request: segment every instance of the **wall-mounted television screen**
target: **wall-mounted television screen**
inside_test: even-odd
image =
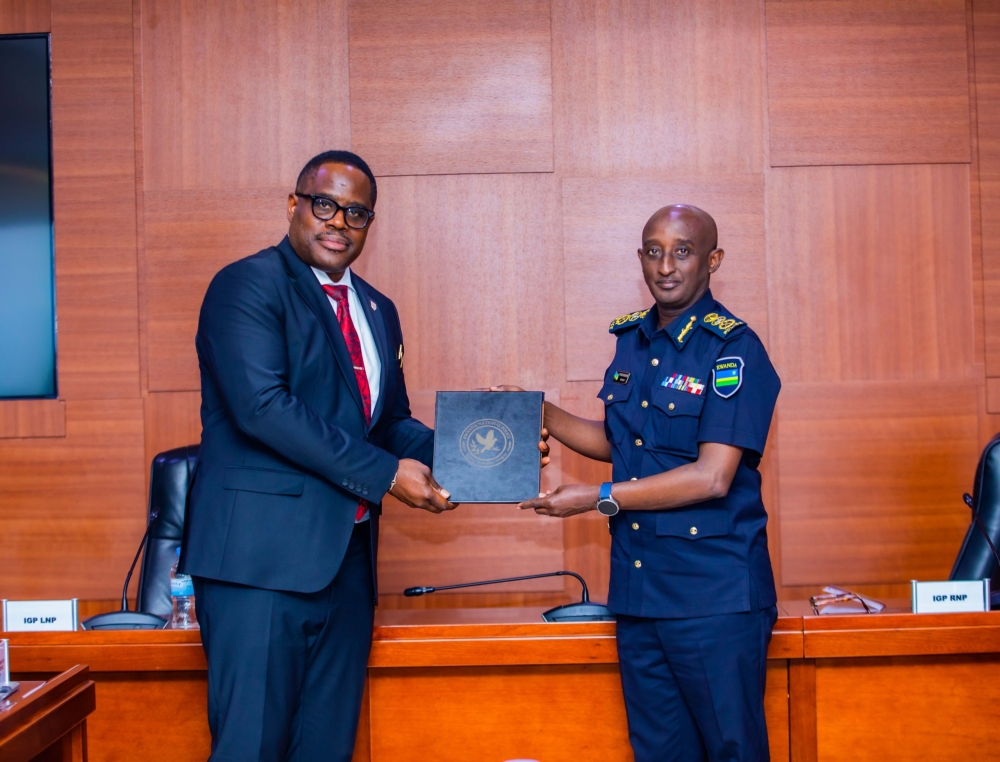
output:
[[[21,398],[49,398],[57,396],[53,221],[52,208],[49,35],[0,35],[0,399]]]

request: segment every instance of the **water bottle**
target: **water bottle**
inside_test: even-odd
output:
[[[170,625],[172,629],[200,629],[195,614],[195,602],[193,584],[191,576],[186,574],[178,573],[178,567],[181,550],[179,546],[176,551],[177,557],[170,571],[170,586],[173,611]]]

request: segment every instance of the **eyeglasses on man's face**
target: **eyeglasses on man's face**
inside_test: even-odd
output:
[[[333,199],[323,196],[307,194],[303,194],[296,192],[295,195],[301,198],[311,200],[312,212],[317,219],[324,221],[328,221],[334,218],[339,211],[343,211],[344,223],[350,228],[360,230],[366,228],[374,216],[374,212],[360,206],[341,206]]]

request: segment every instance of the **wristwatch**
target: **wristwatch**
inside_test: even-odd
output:
[[[619,513],[620,509],[619,503],[613,498],[611,493],[612,487],[612,482],[606,482],[601,485],[597,505],[598,512],[605,516],[610,517]]]

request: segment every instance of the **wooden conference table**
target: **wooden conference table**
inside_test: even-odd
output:
[[[355,758],[356,762],[500,762],[518,757],[550,762],[631,761],[617,665],[613,623],[547,624],[540,621],[541,608],[379,611]],[[815,616],[806,602],[781,603],[769,654],[766,704],[772,759],[796,762],[992,759],[1000,748],[1000,726],[993,719],[1000,702],[1000,613],[915,615],[902,606],[877,615]],[[147,631],[141,632],[9,633],[11,664],[20,680],[42,679],[76,664],[87,664],[97,685],[97,708],[88,725],[90,759],[99,762],[124,760],[204,760],[208,753],[205,662],[197,632]]]

